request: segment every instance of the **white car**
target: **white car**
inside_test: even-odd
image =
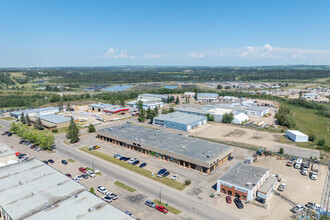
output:
[[[294,213],[298,213],[304,210],[305,208],[305,206],[300,204],[297,205],[290,210]]]
[[[127,162],[131,164],[137,160],[137,158],[133,158],[129,160],[129,161]]]
[[[278,188],[279,191],[284,191],[285,187],[286,187],[286,183],[281,183],[279,187]]]
[[[77,177],[73,177],[75,178],[71,178],[76,182],[79,182],[79,179]]]
[[[19,160],[23,162],[28,160],[28,156],[24,156],[19,159]]]
[[[101,199],[109,203],[112,202],[112,198],[109,196],[105,196]]]
[[[117,195],[112,192],[107,192],[106,195],[110,197],[114,200],[115,200],[119,197]]]
[[[77,179],[79,182],[79,180],[83,180],[83,177],[81,175],[77,175],[77,176],[73,178]]]
[[[174,180],[178,179],[179,175],[177,174],[173,175],[174,176],[170,179]]]
[[[100,193],[105,194],[108,192],[107,189],[103,188],[105,187],[99,186],[98,185],[97,189]]]
[[[96,177],[95,176],[95,175],[92,171],[88,170],[87,169],[86,174],[92,178]]]

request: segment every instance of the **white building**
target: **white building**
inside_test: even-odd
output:
[[[270,175],[265,182],[259,189],[257,193],[257,197],[261,198],[265,200],[267,199],[267,198],[273,190],[275,185],[277,181],[277,178],[274,176]]]
[[[138,101],[142,101],[143,103],[143,108],[147,110],[150,106],[151,109],[154,109],[156,106],[158,109],[163,107],[164,106],[164,102],[152,101],[142,99],[140,100],[134,100],[126,103],[126,105],[132,108],[136,108],[138,107],[137,104]]]
[[[29,117],[33,117],[37,116],[50,114],[54,114],[59,112],[59,108],[53,107],[46,107],[46,108],[28,109],[29,110],[18,111],[11,113],[10,114],[10,115],[15,117],[19,119],[22,114],[23,111],[24,115],[29,115]]]
[[[195,92],[185,92],[184,95],[185,97],[189,97],[190,99],[190,97],[194,98],[195,96]]]
[[[249,118],[246,114],[242,113],[235,115],[233,120],[232,123],[235,124],[241,124],[249,120]]]
[[[219,95],[216,93],[197,93],[197,101],[200,102],[217,102],[219,98]]]
[[[286,136],[290,139],[295,142],[308,142],[308,137],[307,135],[302,133],[302,132],[295,130],[287,130],[286,132]]]
[[[267,114],[268,114],[270,109],[268,107],[254,106],[252,107],[250,107],[245,110],[245,114],[249,115],[250,116],[255,116],[262,117]]]
[[[203,105],[202,109],[198,108],[180,107],[176,107],[174,108],[175,110],[176,111],[188,114],[202,116],[207,116],[208,114],[214,117],[214,121],[218,122],[222,122],[223,115],[226,113],[231,113],[232,111],[231,109],[227,109],[217,108],[213,106],[205,107]]]
[[[16,163],[18,162],[18,157],[14,154],[16,153],[13,149],[8,146],[4,144],[0,143],[0,167],[1,167]]]
[[[160,94],[141,94],[139,95],[138,96],[138,100],[145,100],[157,102],[167,102],[168,98],[168,95]]]

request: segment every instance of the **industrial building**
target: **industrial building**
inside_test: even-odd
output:
[[[33,159],[23,163],[17,163],[0,168],[0,220],[38,220],[79,219],[83,220],[92,219],[110,219],[127,220],[133,218],[87,191],[87,188],[37,159]]]
[[[136,108],[138,107],[137,104],[138,101],[142,101],[143,103],[142,107],[146,110],[149,108],[153,109],[157,107],[158,109],[164,106],[163,102],[156,101],[142,100],[134,100],[132,101],[131,101],[125,104],[128,106],[132,108]]]
[[[222,122],[223,115],[226,113],[230,113],[233,111],[229,109],[214,108],[216,107],[202,108],[203,109],[198,108],[180,107],[174,107],[175,111],[192,115],[202,116],[206,116],[209,115],[214,117],[214,121],[218,122]]]
[[[264,184],[260,187],[257,193],[257,197],[261,198],[265,200],[267,199],[271,192],[272,192],[277,181],[277,178],[274,176],[270,175],[266,180]]]
[[[241,124],[249,120],[249,118],[246,114],[242,113],[235,115],[233,120],[232,123],[235,124]]]
[[[138,96],[138,100],[152,101],[155,102],[167,102],[168,100],[168,95],[160,94],[141,94],[139,95]]]
[[[88,105],[89,110],[98,112],[102,112],[105,108],[113,107],[114,105],[102,103],[96,103]]]
[[[130,110],[129,108],[114,106],[113,106],[103,109],[103,113],[104,112],[108,114],[121,114],[129,111]]]
[[[16,118],[20,118],[20,117],[22,114],[23,111],[24,115],[29,115],[29,117],[33,117],[37,116],[50,114],[54,114],[59,112],[59,108],[53,107],[47,107],[45,108],[41,108],[33,109],[23,110],[17,111],[10,113],[10,115]]]
[[[6,145],[0,142],[0,167],[1,167],[16,163],[18,162],[18,159],[16,155],[14,154],[16,153],[13,149]],[[0,205],[1,207],[1,203]],[[1,220],[1,216],[0,218]]]
[[[299,131],[295,130],[287,130],[286,132],[286,136],[290,139],[295,142],[308,142],[308,135],[305,134]]]
[[[43,115],[35,117],[32,117],[31,119],[32,123],[33,121],[34,123],[37,118],[40,118],[42,124],[45,128],[50,129],[56,129],[64,127],[68,127],[70,123],[70,118],[59,115],[51,114],[47,114],[49,115]]]
[[[167,132],[157,129],[148,128],[131,124],[122,124],[124,125],[102,129],[97,132],[97,138],[128,149],[135,150],[148,155],[157,157],[164,160],[173,162],[185,167],[200,171],[200,172],[208,174],[221,164],[226,161],[232,153],[232,147],[229,146],[189,137],[185,135],[176,134],[172,132]]]
[[[250,107],[245,110],[245,114],[246,114],[250,116],[255,116],[262,117],[269,113],[269,110],[271,110],[267,107],[257,106],[253,106],[251,107]]]
[[[224,174],[218,178],[217,183],[217,191],[233,196],[238,197],[242,200],[247,201],[251,201],[256,197],[258,189],[260,188],[269,176],[269,169],[263,168],[242,162],[238,162],[228,170]]]
[[[190,115],[184,113],[176,112],[172,112],[174,113],[164,114],[154,118],[153,120],[153,124],[156,125],[160,125],[165,127],[168,128],[176,129],[184,131],[188,131],[196,128],[206,124],[208,119],[204,116]]]
[[[219,95],[216,93],[197,93],[197,101],[200,102],[217,102],[219,99]]]

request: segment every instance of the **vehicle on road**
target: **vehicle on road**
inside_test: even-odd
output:
[[[171,172],[167,171],[163,174],[163,177],[167,177],[170,173]]]
[[[278,188],[279,191],[284,191],[285,187],[286,187],[286,183],[281,183],[279,187]]]
[[[85,169],[87,168],[81,167],[79,169],[80,172],[85,173],[86,173],[87,170]]]
[[[231,196],[226,196],[226,202],[229,204],[233,203],[232,202]]]
[[[291,211],[294,213],[298,213],[304,210],[305,208],[305,206],[300,204],[297,205],[290,210]]]
[[[154,208],[157,209],[159,211],[165,213],[163,214],[167,214],[168,210],[168,208],[167,210],[164,206],[158,205]]]
[[[142,168],[146,166],[147,164],[145,162],[139,165],[141,166],[138,167]]]
[[[62,160],[61,163],[65,165],[69,164],[68,163],[66,160]]]
[[[164,169],[159,170],[158,174],[157,172],[157,177],[160,177],[161,179],[162,176],[167,170],[163,168]]]
[[[101,186],[98,186],[97,189],[100,193],[105,194],[108,192],[107,189]]]
[[[146,200],[145,205],[149,206],[153,208],[157,207],[156,206],[156,204],[150,200]]]
[[[234,201],[234,202],[236,205],[238,209],[243,209],[244,207],[244,206],[240,199],[239,198],[235,198]]]
[[[178,179],[179,175],[178,174],[174,174],[176,175],[173,175],[171,179],[174,180]]]
[[[49,159],[48,162],[50,163],[54,163],[54,160],[53,159]]]
[[[265,202],[265,199],[258,197],[257,196],[256,201],[257,201],[263,204],[265,204],[266,200]]]
[[[92,178],[96,177],[95,176],[95,175],[92,171],[88,170],[87,169],[86,174]]]
[[[101,199],[109,203],[112,202],[112,198],[109,196],[105,196]]]

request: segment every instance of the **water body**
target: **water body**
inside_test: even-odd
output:
[[[178,87],[179,86],[174,86],[168,85],[163,88],[170,89],[177,89]]]
[[[132,85],[118,85],[108,88],[102,90],[102,91],[109,92],[115,92],[124,91],[132,87]]]

